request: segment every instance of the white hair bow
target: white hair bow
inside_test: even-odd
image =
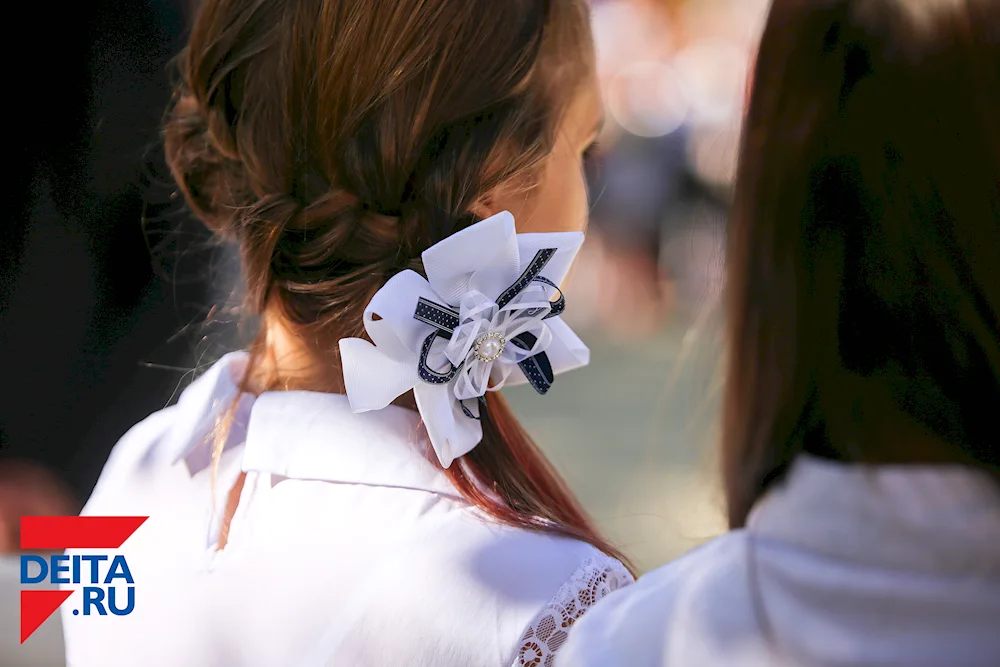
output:
[[[566,305],[559,288],[583,240],[583,233],[516,234],[513,216],[506,211],[465,228],[428,249],[421,255],[427,279],[409,269],[394,276],[376,294],[364,312],[364,326],[373,344],[358,338],[342,339],[340,347],[347,396],[354,412],[382,409],[411,388],[433,447],[444,468],[476,446],[482,439],[479,401],[486,393],[508,384],[528,382],[542,395],[548,390],[555,374],[588,364],[589,350],[559,316]]]

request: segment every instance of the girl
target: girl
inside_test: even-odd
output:
[[[1000,3],[995,0],[775,0],[761,45],[743,141],[730,239],[728,380],[722,458],[731,532],[607,600],[576,629],[560,659],[564,665],[807,665],[984,667],[1000,665],[1000,446],[995,433],[1000,398]]]
[[[248,351],[227,355],[185,391],[178,403],[137,424],[116,446],[84,514],[150,516],[123,548],[134,582],[134,608],[128,615],[76,615],[80,602],[64,604],[69,663],[82,666],[311,665],[462,666],[550,665],[571,624],[599,598],[632,580],[617,551],[599,536],[570,492],[492,390],[517,379],[547,392],[555,373],[586,363],[587,350],[557,316],[569,303],[557,289],[579,245],[588,210],[582,163],[601,123],[586,5],[580,0],[399,0],[362,3],[345,0],[204,0],[196,17],[164,138],[170,166],[192,211],[241,252],[249,310],[260,318],[260,337]]]

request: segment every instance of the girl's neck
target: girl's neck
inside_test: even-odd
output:
[[[246,390],[256,395],[268,391],[309,391],[340,394],[346,393],[341,366],[337,336],[326,335],[321,338],[326,344],[317,343],[316,349],[312,349],[301,337],[295,334],[278,318],[265,318],[261,349],[257,352],[245,384]],[[416,411],[416,404],[412,392],[408,392],[393,401],[393,405]]]
[[[247,389],[256,395],[265,391],[298,390],[332,393],[346,393],[335,339],[324,349],[314,350],[277,318],[265,316],[261,348],[255,352],[255,361],[247,379]]]

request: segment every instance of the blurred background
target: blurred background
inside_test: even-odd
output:
[[[591,366],[558,380],[556,389],[541,402],[522,387],[506,391],[517,412],[607,533],[645,570],[679,555],[725,529],[723,506],[713,458],[722,386],[721,310],[719,301],[724,263],[726,223],[750,63],[767,7],[765,0],[604,0],[593,3],[593,17],[607,121],[591,176],[592,219],[588,240],[571,277],[567,315],[592,350]]]
[[[220,289],[235,269],[173,197],[157,143],[159,122],[170,96],[169,60],[179,49],[192,0],[96,0],[53,13],[31,6],[66,59],[59,78],[8,43],[8,62],[22,62],[11,85],[21,91],[12,126],[20,128],[8,153],[18,167],[0,241],[0,357],[12,394],[0,402],[0,553],[16,549],[18,515],[74,513],[88,496],[111,447],[131,424],[169,403],[190,379],[190,369],[230,348],[239,331]],[[766,0],[594,0],[593,19],[608,121],[589,175],[593,208],[589,236],[570,280],[567,318],[593,350],[591,366],[557,380],[557,389],[540,401],[529,387],[505,391],[518,414],[605,530],[645,571],[686,551],[725,529],[713,455],[721,393],[720,293],[725,251],[725,228],[749,65],[766,10]],[[50,621],[26,646],[17,646],[16,558],[0,556],[0,666],[62,664],[57,621]]]

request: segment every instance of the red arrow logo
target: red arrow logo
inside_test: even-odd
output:
[[[26,639],[33,634],[42,623],[49,618],[68,597],[72,594],[72,590],[22,590],[20,603],[21,609],[21,619],[20,624],[21,630],[20,641],[22,645]]]

